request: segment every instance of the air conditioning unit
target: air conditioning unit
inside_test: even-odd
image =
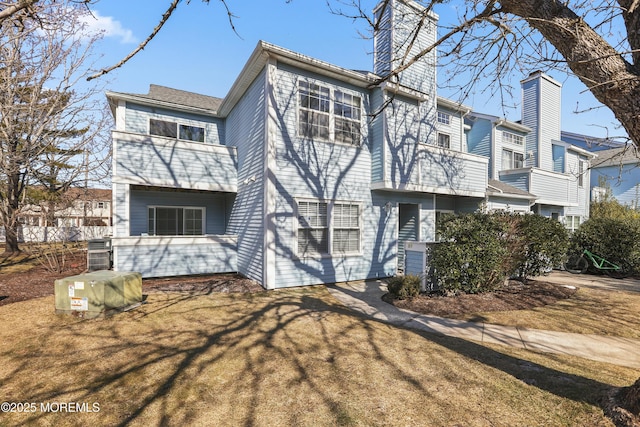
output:
[[[90,272],[100,270],[110,270],[112,266],[112,259],[111,238],[104,238],[102,239],[93,239],[88,241],[87,260],[87,270]]]

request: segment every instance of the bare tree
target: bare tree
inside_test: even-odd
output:
[[[100,87],[87,85],[85,80],[90,71],[91,49],[100,35],[86,33],[79,19],[87,10],[70,1],[34,2],[26,9],[28,13],[17,12],[7,18],[0,20],[0,156],[0,222],[5,228],[6,235],[5,252],[18,252],[18,218],[27,196],[26,188],[42,184],[52,193],[63,191],[68,187],[84,180],[89,170],[103,167],[108,151],[103,133],[107,118]]]

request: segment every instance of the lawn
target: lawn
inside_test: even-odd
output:
[[[87,320],[55,315],[53,297],[38,298],[0,306],[0,401],[36,403],[35,413],[0,413],[0,425],[170,425],[321,426],[347,425],[510,426],[613,426],[600,409],[597,399],[613,387],[631,384],[638,376],[638,371],[577,358],[537,353],[406,330],[355,315],[332,298],[323,286],[297,289],[241,294],[150,293],[143,307],[105,319]],[[99,412],[51,412],[55,404],[75,401]],[[50,412],[42,412],[40,404],[49,405]]]

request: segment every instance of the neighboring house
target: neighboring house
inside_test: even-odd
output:
[[[640,208],[640,159],[638,150],[633,144],[626,147],[622,147],[603,150],[597,152],[597,158],[592,162],[591,179],[591,188],[592,200],[597,201],[607,192],[616,200],[623,205],[628,206],[636,210]]]
[[[22,209],[18,220],[22,225],[31,226],[71,227],[92,226],[112,226],[112,189],[79,188],[74,187],[69,189],[54,203],[44,201],[36,205],[27,205]]]
[[[380,81],[396,64],[393,53],[401,46],[412,42],[414,52],[435,41],[437,16],[430,12],[416,40],[402,28],[413,28],[416,22],[404,22],[415,15],[402,13],[408,8],[425,9],[414,1],[393,0],[375,37],[375,73],[349,70],[260,41],[225,98],[217,98],[151,85],[148,94],[107,93],[117,126],[113,132],[114,269],[140,271],[144,277],[236,271],[261,283],[267,289],[391,276],[402,266],[405,240],[434,240],[436,219],[440,213],[473,211],[486,201],[488,182],[488,158],[467,151],[464,135],[464,116],[470,109],[436,95],[435,51],[384,84]]]
[[[535,72],[522,81],[522,120],[516,123],[499,117],[473,112],[466,116],[467,132],[467,144],[469,152],[490,157],[488,170],[490,181],[487,203],[490,208],[508,207],[515,211],[530,211],[563,221],[568,228],[573,229],[589,216],[589,202],[590,162],[595,155],[584,149],[561,140],[560,125],[561,84],[542,72]]]

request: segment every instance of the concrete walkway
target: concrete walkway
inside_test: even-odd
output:
[[[387,292],[386,285],[380,281],[370,281],[337,284],[328,287],[329,292],[347,307],[382,321],[408,328],[485,343],[499,344],[537,351],[572,355],[603,362],[640,369],[640,340],[616,337],[547,331],[463,321],[419,314],[406,310],[399,309],[385,302],[380,298]],[[605,279],[601,286],[599,276],[573,275],[563,272],[554,272],[543,279],[551,282],[569,285],[599,287],[640,292],[640,281],[629,279],[621,280]]]

